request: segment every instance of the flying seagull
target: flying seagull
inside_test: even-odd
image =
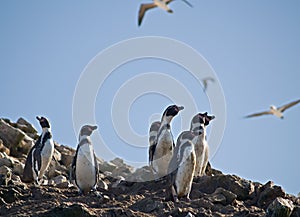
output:
[[[150,9],[158,7],[170,13],[174,13],[173,12],[168,6],[168,4],[175,0],[153,0],[153,3],[151,3],[141,4],[139,11],[138,22],[139,27],[141,24],[146,11]],[[183,0],[181,1],[185,2],[188,6],[193,7],[187,0]]]
[[[207,77],[202,79],[203,87],[203,91],[205,92],[208,86],[208,82],[215,82],[215,79],[211,77]]]
[[[277,108],[273,105],[270,106],[270,110],[268,111],[267,111],[256,113],[246,116],[246,118],[254,117],[264,115],[271,114],[277,117],[282,119],[284,118],[283,116],[283,112],[287,109],[299,103],[300,102],[300,98],[299,100],[294,101],[282,106],[278,108]]]

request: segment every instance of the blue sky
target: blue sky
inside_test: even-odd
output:
[[[144,1],[76,1],[72,0],[57,1],[28,1],[2,0],[0,4],[0,63],[1,83],[0,88],[1,116],[15,120],[22,115],[39,129],[35,115],[45,115],[51,120],[55,141],[76,148],[78,129],[73,129],[72,106],[74,93],[81,74],[90,61],[100,52],[121,41],[144,36],[161,36],[177,40],[190,46],[202,55],[213,68],[222,87],[226,101],[226,126],[224,136],[217,153],[212,155],[211,164],[225,173],[236,174],[245,178],[264,183],[271,180],[280,185],[289,193],[297,194],[300,190],[299,185],[300,174],[299,165],[300,141],[299,137],[300,105],[286,111],[284,121],[271,116],[244,120],[243,116],[250,113],[267,109],[271,104],[280,105],[300,98],[299,79],[300,25],[300,2],[296,0],[283,1],[277,0],[250,0],[204,1],[190,0],[195,8],[190,8],[181,1],[176,1],[170,4],[175,14],[169,14],[159,9],[148,11],[141,27],[137,27],[137,15],[139,4]],[[111,106],[114,95],[121,85],[135,76],[150,72],[165,73],[182,82],[191,93],[201,111],[210,111],[209,100],[195,81],[183,68],[167,61],[152,59],[140,59],[125,64],[113,71],[99,91],[95,103],[95,116],[100,134],[116,155],[124,158],[129,161],[147,162],[147,148],[129,148],[118,136],[111,121]],[[132,129],[139,134],[145,135],[148,131],[149,118],[155,113],[161,113],[165,107],[172,103],[167,97],[147,94],[133,102],[128,116]],[[173,133],[176,138],[180,130],[179,125],[184,122],[185,127],[191,119],[174,118]]]

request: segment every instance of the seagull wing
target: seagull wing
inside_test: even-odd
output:
[[[261,112],[252,114],[245,116],[245,118],[249,118],[254,117],[265,115],[272,114],[270,111],[264,111],[266,112]]]
[[[206,77],[202,79],[202,81],[206,81],[207,82],[208,81],[215,82],[215,79],[211,77]]]
[[[186,0],[181,0],[189,6],[189,7],[193,8],[193,5],[189,2]]]
[[[300,98],[299,100],[294,101],[280,107],[277,109],[281,112],[283,112],[287,109],[299,103],[300,102]]]
[[[189,6],[189,7],[193,8],[193,5],[189,2],[186,0],[181,0]],[[175,0],[165,0],[165,3],[168,4],[172,2],[173,1]]]
[[[157,7],[157,5],[153,3],[148,3],[150,4],[141,4],[139,11],[138,20],[138,25],[140,26],[141,24],[146,11],[153,8]]]

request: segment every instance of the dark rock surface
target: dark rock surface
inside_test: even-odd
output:
[[[154,181],[150,168],[146,166],[137,169],[125,164],[123,160],[118,158],[108,162],[98,159],[101,172],[97,191],[86,195],[79,195],[77,189],[69,180],[69,166],[76,151],[68,146],[55,143],[55,154],[50,166],[45,175],[43,185],[39,186],[22,183],[21,178],[25,160],[29,149],[38,135],[34,127],[21,117],[15,124],[6,119],[0,119],[0,216],[70,216],[74,217],[81,216],[175,216],[185,217],[202,216],[206,217],[213,216],[247,216],[251,217],[268,216],[285,216],[300,217],[300,198],[285,193],[283,189],[270,181],[265,184],[249,181],[234,175],[226,175],[208,165],[207,176],[194,178],[192,189],[190,196],[190,201],[182,200],[176,203],[165,199],[170,191],[167,187],[166,180]]]

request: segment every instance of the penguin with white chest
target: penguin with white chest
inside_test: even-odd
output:
[[[206,129],[210,122],[211,121],[216,118],[214,117],[216,116],[211,116],[206,112],[204,113],[199,113],[197,114],[192,118],[190,131],[197,135],[197,141],[193,144],[195,145],[196,161],[195,176],[201,176],[205,174],[205,171],[208,163],[209,155],[209,147],[207,142],[206,133]]]
[[[42,133],[39,137],[35,144],[30,151],[27,157],[24,169],[23,174],[22,180],[25,182],[35,182],[35,184],[39,185],[41,184],[41,180],[51,161],[53,156],[54,150],[54,145],[49,121],[44,117],[38,117],[39,116],[36,117],[40,124],[42,128]]]
[[[85,194],[96,188],[96,185],[98,181],[98,177],[99,173],[97,160],[95,155],[94,150],[90,137],[93,131],[97,129],[97,126],[86,125],[81,128],[79,138],[79,143],[77,147],[76,153],[73,159],[72,166],[72,175],[74,175],[75,182],[79,190],[79,192]]]
[[[190,200],[189,196],[191,191],[192,183],[194,175],[196,163],[196,157],[193,140],[198,137],[191,132],[187,131],[182,132],[177,140],[173,156],[168,168],[168,183],[171,188],[172,197],[173,201],[177,202],[179,198],[184,198]]]
[[[171,132],[171,128],[170,124],[172,120],[180,111],[185,108],[182,106],[172,105],[167,107],[162,115],[161,122],[154,122],[151,126],[149,134],[149,140],[150,144],[149,149],[149,162],[154,172],[157,177],[161,177],[167,175],[168,170],[168,166],[173,154],[173,150],[175,146],[173,139],[172,133]]]

